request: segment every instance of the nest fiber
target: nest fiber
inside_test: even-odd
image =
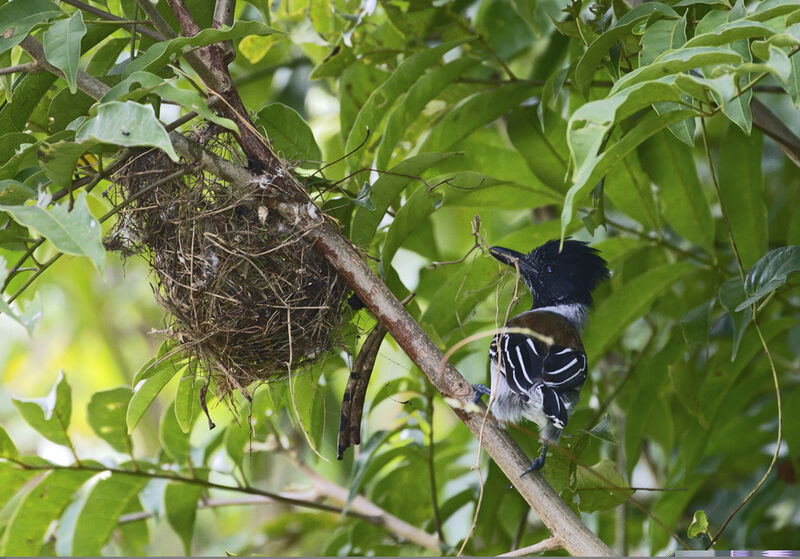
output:
[[[157,300],[173,319],[170,330],[182,346],[223,376],[217,382],[223,391],[244,387],[252,381],[276,379],[287,375],[289,365],[294,370],[320,358],[336,344],[347,286],[306,238],[307,231],[297,230],[269,208],[268,192],[259,183],[231,185],[198,169],[181,175],[182,167],[155,150],[135,154],[115,177],[117,202],[125,204],[116,226],[107,240],[108,249],[144,256],[152,267]],[[206,129],[193,137],[210,151],[244,166],[247,160],[237,152],[231,137]],[[281,180],[295,180],[287,172]]]

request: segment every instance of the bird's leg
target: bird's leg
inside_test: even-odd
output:
[[[531,472],[535,472],[541,470],[545,464],[545,460],[548,447],[547,444],[543,444],[540,454],[532,463],[521,475],[521,477]]]
[[[476,393],[473,399],[473,403],[477,404],[481,399],[483,395],[490,396],[491,392],[489,388],[484,385],[479,383],[480,384],[473,384],[472,386],[476,392]]]

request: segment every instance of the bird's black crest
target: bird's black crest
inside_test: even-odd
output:
[[[563,242],[563,247],[559,250],[560,240],[551,240],[532,251],[521,260],[521,272],[525,274],[534,296],[535,306],[545,306],[578,303],[588,307],[593,303],[591,293],[597,285],[609,277],[609,272],[605,260],[599,255],[599,251],[586,243],[568,238]]]
[[[584,242],[574,240],[567,238],[559,251],[560,240],[551,240],[527,254],[500,247],[493,247],[489,250],[493,256],[505,264],[512,266],[518,265],[522,276],[532,292],[535,308],[559,305],[570,305],[577,304],[587,308],[593,303],[591,293],[597,284],[609,277],[609,272],[605,260],[599,256],[599,252]]]

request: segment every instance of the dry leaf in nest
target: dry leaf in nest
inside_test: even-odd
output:
[[[336,344],[347,287],[324,258],[315,251],[302,232],[281,219],[277,212],[270,211],[267,191],[261,183],[231,185],[200,170],[189,170],[182,176],[164,182],[164,178],[181,169],[161,153],[153,150],[135,155],[115,178],[118,200],[131,200],[120,213],[117,225],[107,239],[107,246],[126,255],[139,254],[147,259],[155,274],[154,288],[158,301],[173,319],[172,329],[181,345],[222,375],[217,381],[223,393],[246,386],[253,381],[284,378],[289,363],[294,369],[317,361]],[[194,138],[212,151],[244,166],[247,162],[236,152],[231,137],[206,128]]]

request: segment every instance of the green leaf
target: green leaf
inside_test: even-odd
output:
[[[20,43],[31,31],[34,27],[53,18],[63,15],[61,10],[49,0],[17,0],[0,5],[0,54]]]
[[[603,190],[604,194],[612,201],[616,208],[622,211],[650,229],[659,229],[661,225],[661,218],[657,206],[654,192],[649,178],[645,173],[639,160],[636,151],[633,151],[610,170],[605,179]]]
[[[171,101],[179,105],[187,111],[193,111],[202,117],[227,129],[238,133],[238,127],[232,120],[218,116],[208,107],[206,99],[195,91],[172,86],[168,81],[161,77],[146,71],[139,71],[129,75],[122,81],[107,91],[100,101],[101,104],[116,100],[122,101],[131,100],[137,100],[147,95],[156,95],[167,101]],[[139,86],[130,90],[135,85]]]
[[[664,53],[651,64],[637,69],[627,74],[615,83],[610,92],[611,95],[637,84],[659,79],[667,75],[682,72],[687,72],[698,67],[725,64],[740,64],[743,60],[743,56],[734,50],[716,47],[701,47],[687,48],[678,49]]]
[[[573,180],[576,181],[578,176],[586,174],[588,168],[594,165],[597,161],[599,151],[602,147],[609,130],[617,123],[653,103],[663,101],[680,101],[680,94],[675,86],[675,78],[667,77],[662,79],[633,86],[605,99],[586,103],[576,110],[569,119],[567,140],[574,165]]]
[[[92,141],[82,142],[61,141],[53,144],[42,143],[39,149],[39,155],[43,170],[48,178],[52,181],[54,185],[63,187],[71,185],[73,176],[78,158],[94,146],[97,143]]]
[[[110,476],[100,479],[90,491],[78,512],[72,535],[71,555],[78,556],[100,556],[102,549],[117,526],[119,517],[128,505],[129,501],[140,492],[149,480],[145,477],[113,473]]]
[[[174,375],[178,373],[178,369],[174,367],[164,367],[151,376],[140,382],[135,388],[127,409],[126,420],[129,435],[134,429],[147,409],[152,403],[155,398]],[[180,369],[182,375],[186,367]]]
[[[174,161],[178,161],[178,157],[173,148],[168,134],[156,117],[152,106],[139,104],[131,101],[122,102],[112,101],[98,106],[97,115],[85,121],[78,130],[75,137],[76,141],[84,141],[90,139],[95,139],[101,142],[119,146],[149,146],[156,147],[162,150]]]
[[[27,423],[43,436],[56,444],[70,446],[70,441],[67,432],[70,422],[72,408],[71,389],[62,371],[59,375],[58,380],[47,396],[36,399],[24,399],[12,398],[12,401],[22,417]]]
[[[617,142],[608,148],[600,155],[585,163],[581,172],[574,181],[565,198],[561,216],[562,232],[562,238],[574,216],[576,202],[580,202],[605,174],[621,161],[641,143],[670,124],[694,115],[694,112],[685,110],[662,115],[652,112],[641,118],[638,123]]]
[[[405,203],[397,212],[388,230],[383,246],[381,256],[382,269],[388,269],[397,251],[408,236],[420,227],[432,213],[444,206],[461,206],[491,208],[509,199],[508,195],[512,190],[500,188],[507,185],[502,181],[476,173],[463,172],[446,176],[455,187],[443,183],[435,192],[429,192],[427,188],[419,188],[410,195]],[[521,188],[517,192],[524,193],[515,202],[511,198],[513,206],[520,207],[519,199],[524,199],[527,206],[534,207],[546,204],[550,199],[534,192],[526,191]],[[477,198],[482,194],[481,200]]]
[[[763,256],[746,275],[744,285],[744,292],[747,298],[735,308],[737,312],[747,307],[785,284],[790,274],[800,271],[800,246],[793,245],[772,250]]]
[[[745,309],[738,312],[736,310],[746,299],[743,284],[740,278],[736,277],[728,280],[720,287],[719,294],[719,299],[721,304],[728,312],[733,324],[733,339],[731,361],[735,360],[743,336],[752,318],[752,313],[750,309]]]
[[[159,441],[163,450],[177,463],[185,463],[189,458],[190,443],[189,442],[189,433],[184,432],[178,422],[175,412],[175,402],[173,401],[164,411],[159,424]]]
[[[460,39],[447,42],[432,48],[424,49],[406,58],[388,78],[377,88],[371,94],[358,113],[352,126],[348,132],[345,144],[345,153],[353,152],[361,141],[366,130],[374,133],[385,115],[399,97],[407,92],[411,86],[426,70],[440,59],[442,55],[470,39]],[[352,166],[358,167],[356,160],[361,159],[357,155]]]
[[[632,322],[645,314],[651,307],[654,301],[665,294],[677,282],[697,268],[686,262],[678,262],[663,265],[649,270],[628,282],[619,289],[615,290],[592,311],[583,339],[589,361],[597,362]]]
[[[175,412],[177,421],[184,433],[190,433],[196,418],[196,411],[199,407],[199,391],[201,384],[196,382],[196,374],[192,369],[186,368],[183,373],[188,373],[181,376],[178,386],[175,398]]]
[[[578,466],[577,475],[576,493],[581,497],[579,507],[582,512],[591,512],[610,509],[626,501],[634,492],[629,489],[616,489],[612,487],[623,488],[628,487],[628,483],[617,471],[615,462],[604,458],[590,468],[606,479],[602,479],[583,468]]]
[[[250,430],[247,425],[243,424],[231,423],[225,430],[223,442],[226,452],[236,466],[241,466],[245,453],[245,446],[248,442],[250,437]],[[287,405],[291,406],[288,389],[284,394],[289,402]],[[273,409],[278,409],[278,406],[273,406]]]
[[[510,111],[532,95],[531,87],[524,83],[515,82],[493,89],[480,92],[468,98],[448,112],[444,116],[432,129],[427,137],[419,148],[420,152],[438,152],[445,151],[477,129],[491,122]]]
[[[786,15],[800,11],[800,7],[795,0],[768,0],[757,4],[754,12],[746,17],[747,20],[758,21],[767,21],[773,18]]]
[[[391,168],[389,173],[383,174],[375,181],[370,190],[370,199],[376,210],[371,211],[363,207],[358,207],[353,215],[351,227],[351,241],[360,246],[366,246],[372,239],[376,230],[386,211],[404,189],[427,169],[431,166],[453,156],[453,153],[424,153],[411,157]]]
[[[630,11],[613,26],[590,44],[586,51],[576,65],[574,77],[576,88],[586,99],[596,69],[611,47],[657,13],[677,18],[680,14],[658,2],[648,2],[638,6]]]
[[[132,443],[128,435],[126,421],[127,408],[132,396],[132,390],[127,387],[119,387],[113,389],[97,392],[92,395],[87,410],[87,419],[95,433],[117,451],[121,453],[132,453]]]
[[[4,506],[10,502],[21,488],[31,479],[40,473],[34,470],[23,470],[20,466],[4,460],[0,460],[0,502]]]
[[[57,470],[45,473],[42,479],[28,491],[18,504],[7,525],[0,546],[0,553],[4,556],[38,556],[48,529],[53,521],[58,519],[77,491],[95,472],[84,470]]]
[[[718,27],[711,32],[696,35],[685,44],[684,48],[715,46],[724,45],[742,39],[749,39],[755,37],[769,37],[775,33],[770,27],[757,22],[742,20],[736,20],[722,25]]]
[[[78,66],[81,53],[81,41],[87,30],[83,20],[82,11],[77,9],[68,19],[61,19],[52,24],[44,33],[42,39],[45,56],[48,62],[62,71],[66,78],[71,93],[77,93],[77,80]]]
[[[194,530],[198,501],[202,495],[203,487],[181,483],[168,483],[164,492],[164,504],[167,520],[170,526],[180,538],[183,544],[185,556],[191,556],[191,542]]]
[[[498,263],[487,255],[476,259],[470,264],[461,266],[443,281],[439,280],[438,287],[419,322],[430,325],[443,338],[459,326],[459,316],[463,320],[475,306],[479,302],[489,295],[485,289],[487,285],[493,284],[498,274]],[[492,244],[509,247],[523,247],[519,250],[524,250],[528,247],[538,246],[557,236],[560,227],[557,219],[520,228],[506,236],[496,240],[492,240]]]
[[[276,154],[283,159],[295,162],[321,162],[322,154],[316,142],[311,128],[295,110],[281,103],[271,103],[262,108],[257,115],[256,124],[265,128],[272,147]]]
[[[156,43],[139,56],[128,65],[123,73],[123,77],[127,77],[140,70],[157,71],[167,64],[174,55],[187,53],[197,47],[239,38],[249,35],[269,35],[281,32],[268,26],[263,23],[255,21],[238,20],[232,27],[224,26],[220,29],[210,28],[203,29],[195,35],[190,37],[177,37],[173,39]]]
[[[440,67],[431,69],[417,80],[387,116],[380,143],[377,150],[376,161],[377,168],[382,169],[387,168],[395,148],[414,120],[419,117],[426,105],[439,94],[457,78],[464,75],[469,69],[478,64],[477,60],[465,57],[461,57]]]
[[[692,522],[688,529],[687,534],[689,538],[694,538],[704,534],[708,535],[708,519],[704,510],[697,510],[694,514]]]
[[[711,253],[713,249],[714,235],[714,226],[709,205],[698,176],[691,149],[662,132],[643,142],[639,149],[640,158],[647,173],[658,188],[664,216],[677,233]]]
[[[16,447],[4,428],[0,427],[0,459],[18,459],[18,452]]]
[[[744,267],[749,269],[766,252],[768,236],[767,225],[767,211],[763,199],[762,148],[762,134],[755,132],[749,137],[736,127],[729,127],[727,134],[721,142],[718,167],[718,177],[721,196],[732,232]]]
[[[642,49],[639,54],[639,66],[645,66],[650,64],[663,53],[669,50],[680,48],[686,41],[686,18],[684,16],[678,19],[661,19],[650,24],[642,36],[641,41]]]
[[[6,211],[19,223],[32,229],[46,238],[60,251],[69,254],[89,257],[99,271],[103,268],[105,257],[105,251],[101,242],[101,228],[96,218],[90,213],[87,202],[87,196],[86,192],[80,192],[74,202],[73,210],[69,211],[66,204],[58,204],[48,209],[38,206],[22,206],[0,205],[0,210]]]
[[[686,313],[680,320],[680,325],[684,340],[689,347],[692,348],[697,345],[707,345],[709,338],[711,314],[715,300],[713,297],[711,300],[705,302]]]
[[[568,173],[568,167],[566,136],[566,124],[558,115],[546,113],[550,118],[546,118],[547,123],[543,124],[532,107],[522,107],[511,112],[507,120],[507,129],[510,140],[533,173],[549,187],[558,192],[565,192]]]

